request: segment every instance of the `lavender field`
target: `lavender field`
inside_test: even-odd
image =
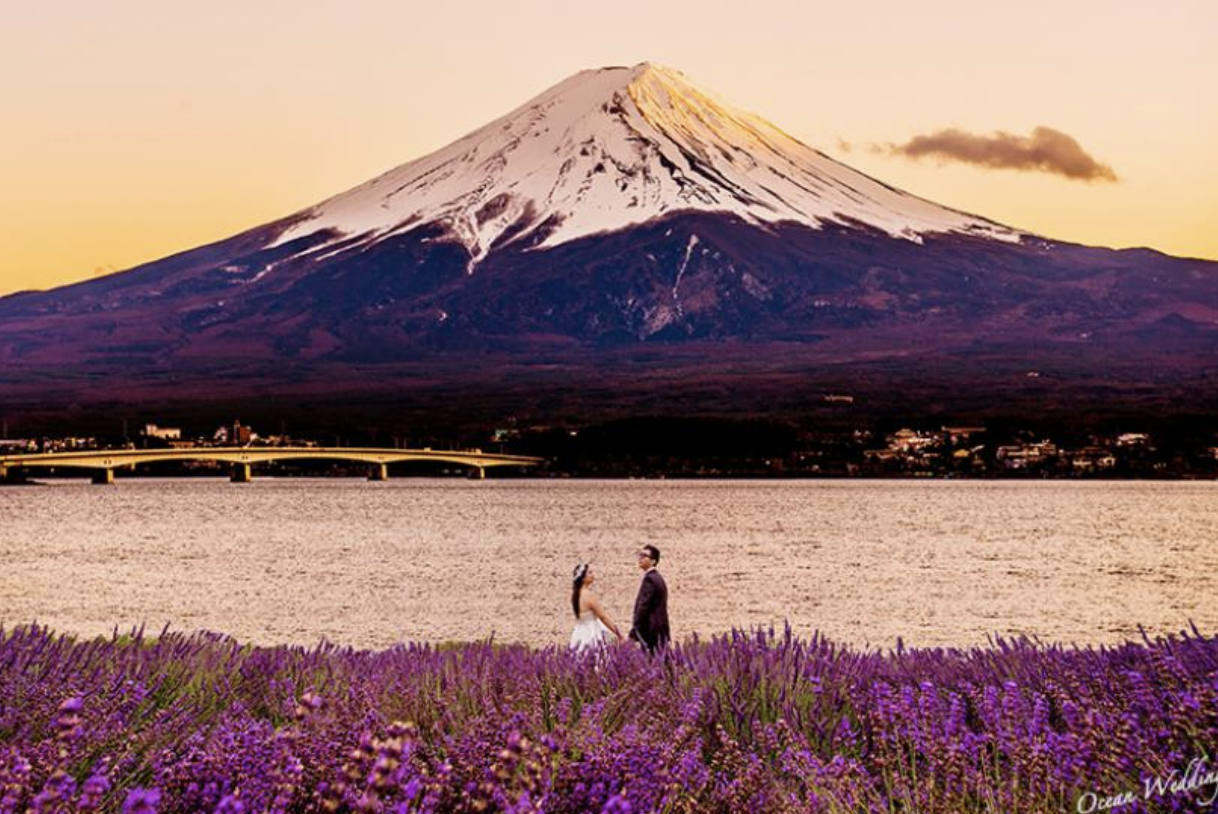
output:
[[[360,651],[332,646],[254,648],[220,635],[164,633],[79,641],[34,626],[0,632],[0,813],[14,812],[496,812],[1033,812],[1101,810],[1124,793],[1121,812],[1210,810],[1215,788],[1199,770],[1218,744],[1218,639],[1192,633],[1105,648],[1070,648],[1001,640],[984,649],[864,651],[772,630],[738,631],[706,641],[691,639],[653,659],[627,645],[589,656],[487,642]]]

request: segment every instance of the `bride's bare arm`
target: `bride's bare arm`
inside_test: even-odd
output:
[[[586,607],[593,612],[596,617],[616,636],[619,641],[624,640],[621,632],[603,610],[595,597],[591,595],[586,595]]]

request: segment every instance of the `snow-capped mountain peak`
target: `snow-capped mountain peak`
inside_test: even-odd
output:
[[[694,85],[679,72],[644,62],[631,68],[615,67],[579,72],[502,117],[431,154],[408,163],[297,215],[276,242],[280,244],[324,229],[335,230],[341,240],[368,243],[427,224],[440,224],[470,251],[469,271],[493,248],[525,240],[529,246],[550,247],[593,234],[614,231],[683,210],[733,214],[755,225],[791,221],[817,227],[827,222],[858,222],[916,242],[927,232],[959,232],[1017,241],[1020,233],[981,218],[951,210],[884,185],[799,142],[759,116],[739,109]]]
[[[413,415],[458,415],[465,404],[480,423],[493,414],[626,416],[656,407],[689,414],[734,409],[820,416],[819,395],[846,386],[868,410],[924,402],[933,412],[957,397],[970,415],[1006,411],[1017,397],[1042,410],[1069,396],[1092,407],[1098,381],[1106,392],[1127,391],[1141,410],[1151,380],[1175,407],[1213,403],[1218,341],[1218,264],[1139,250],[1114,251],[1037,239],[894,190],[823,155],[753,114],[733,107],[671,70],[646,64],[579,73],[454,143],[302,212],[136,268],[50,291],[0,297],[0,391],[15,405],[117,403],[154,392],[168,404],[248,404],[254,413],[321,404],[385,405],[387,422]],[[1024,375],[1032,368],[1050,373],[1031,386]]]

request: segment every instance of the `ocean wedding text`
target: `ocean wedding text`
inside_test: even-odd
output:
[[[1079,814],[1090,814],[1094,812],[1113,811],[1134,803],[1139,799],[1148,800],[1153,796],[1161,798],[1167,795],[1178,795],[1208,788],[1208,795],[1197,801],[1204,805],[1211,805],[1218,796],[1218,769],[1208,770],[1205,759],[1194,758],[1182,773],[1175,768],[1167,776],[1149,777],[1144,780],[1144,790],[1141,798],[1131,791],[1105,796],[1089,791],[1082,793],[1075,806]]]

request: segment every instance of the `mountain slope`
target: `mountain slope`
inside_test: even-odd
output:
[[[239,396],[232,374],[242,370],[262,390],[326,387],[379,366],[383,388],[420,388],[474,381],[496,388],[524,369],[534,382],[608,381],[629,375],[642,348],[655,369],[692,380],[800,373],[878,364],[961,371],[967,376],[1048,366],[1099,377],[1119,368],[1125,387],[1151,376],[1196,376],[1215,367],[1218,348],[1218,264],[1138,251],[1095,249],[1041,239],[895,190],[807,147],[770,124],[693,86],[677,72],[645,65],[581,72],[461,140],[308,209],[224,241],[90,282],[0,299],[0,384],[34,402],[49,376],[71,392],[128,391],[130,381],[195,382],[201,392],[220,378]]]

